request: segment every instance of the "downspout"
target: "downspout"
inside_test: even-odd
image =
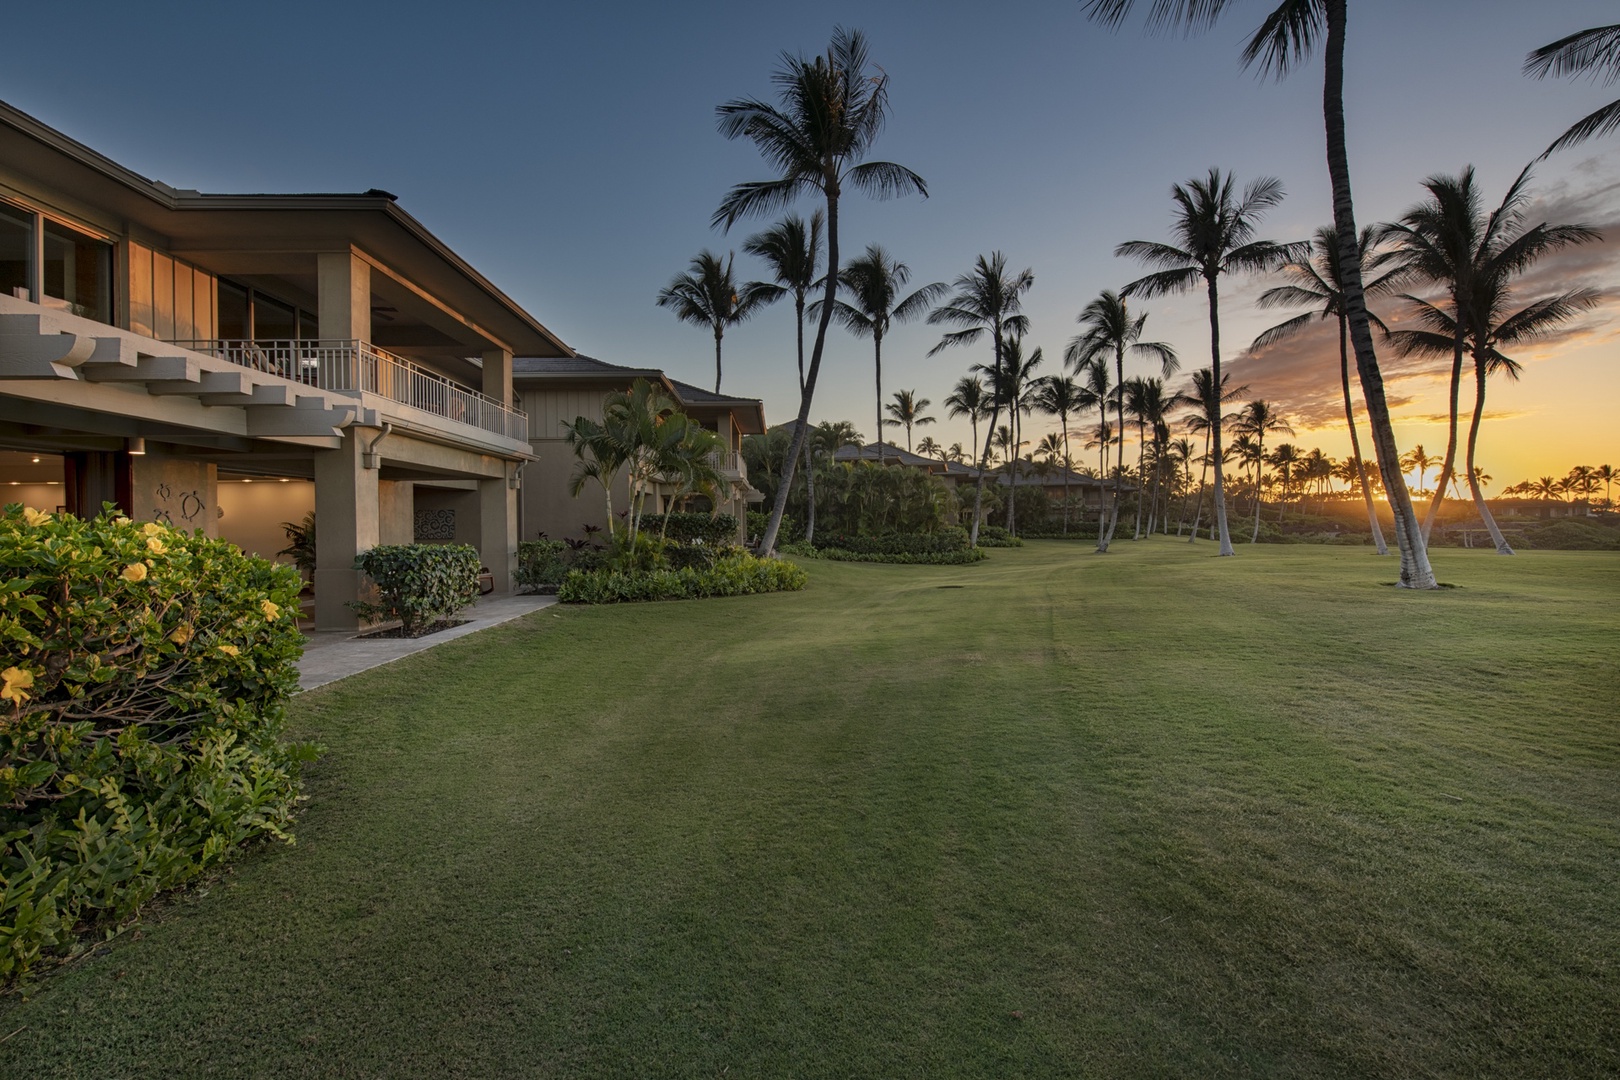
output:
[[[393,429],[392,422],[384,421],[376,437],[370,441],[362,454],[362,467],[371,470],[379,470],[380,464],[377,449],[383,439],[387,437]]]

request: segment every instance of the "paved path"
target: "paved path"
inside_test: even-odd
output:
[[[309,631],[303,656],[299,663],[300,690],[308,690],[491,627],[556,603],[556,596],[512,595],[499,597],[481,598],[464,616],[471,620],[464,625],[416,639],[393,638],[365,639],[346,631]]]

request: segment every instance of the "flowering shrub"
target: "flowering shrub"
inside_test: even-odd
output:
[[[295,617],[301,582],[295,570],[244,555],[229,543],[108,514],[87,521],[8,506],[0,517],[0,843],[0,982],[12,981],[49,954],[71,952],[86,929],[114,928],[159,891],[181,883],[224,860],[245,841],[267,836],[288,842],[301,765],[316,749],[283,742],[284,701],[295,689],[302,644]]]

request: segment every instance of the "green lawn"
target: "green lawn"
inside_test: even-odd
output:
[[[1268,546],[1218,561],[1211,545],[1152,540],[1097,558],[1086,544],[1035,543],[974,566],[944,568],[813,563],[807,592],[676,604],[550,610],[300,697],[295,725],[330,748],[312,774],[297,846],[253,852],[207,892],[170,904],[140,932],[0,1003],[0,1068],[5,1076],[1111,1077],[1612,1076],[1620,1072],[1619,555],[1438,551],[1444,593],[1411,595],[1387,586],[1396,565],[1359,550]]]

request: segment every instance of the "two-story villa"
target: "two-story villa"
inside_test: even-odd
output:
[[[284,542],[278,523],[318,515],[313,617],[321,629],[356,625],[345,603],[358,595],[357,553],[380,543],[457,539],[477,546],[499,592],[510,588],[519,528],[519,488],[533,456],[529,419],[514,397],[513,357],[570,358],[571,349],[412,218],[389,193],[204,195],[146,179],[11,107],[0,104],[0,499],[91,515],[110,501],[134,517],[207,530],[269,556]]]

